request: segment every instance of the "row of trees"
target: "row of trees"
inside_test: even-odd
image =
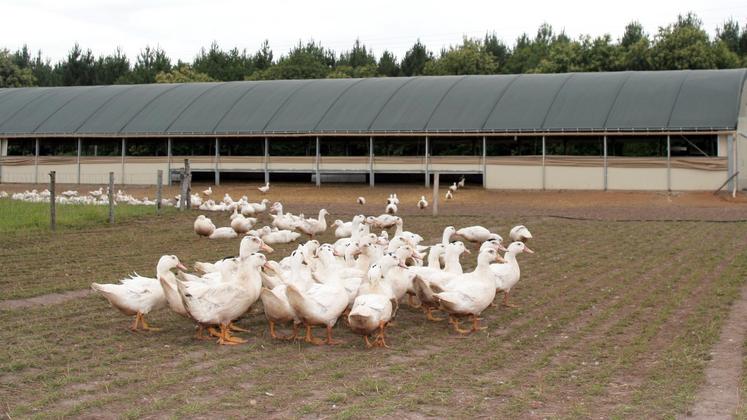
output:
[[[480,39],[465,38],[461,44],[444,49],[436,55],[418,40],[400,61],[390,51],[384,51],[377,59],[372,50],[357,40],[350,50],[338,54],[316,42],[300,43],[276,61],[267,40],[254,55],[236,48],[226,51],[214,42],[208,50],[203,48],[191,63],[173,62],[161,48],[145,47],[133,62],[119,49],[110,55],[95,57],[92,52],[75,45],[65,59],[55,64],[42,57],[41,50],[33,57],[26,46],[14,52],[0,48],[0,87],[120,84],[170,82],[368,77],[385,76],[488,74],[507,73],[511,74],[536,72],[547,73],[593,71],[733,68],[747,66],[747,27],[743,28],[733,19],[718,27],[716,38],[711,39],[696,15],[679,16],[676,22],[661,28],[653,35],[647,34],[638,22],[630,23],[619,40],[615,41],[607,34],[593,38],[587,35],[572,40],[563,31],[557,32],[548,24],[542,24],[533,38],[523,33],[512,47],[507,46],[493,32]]]

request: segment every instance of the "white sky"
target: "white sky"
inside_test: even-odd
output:
[[[510,47],[521,33],[526,32],[533,36],[541,22],[549,22],[557,32],[563,28],[573,39],[582,34],[599,35],[609,32],[615,40],[620,37],[627,23],[638,19],[650,35],[659,27],[675,21],[677,15],[692,11],[702,19],[706,29],[714,36],[716,27],[732,16],[744,27],[747,23],[747,2],[743,0],[707,0],[655,1],[631,0],[610,2],[570,0],[509,1],[439,0],[430,1],[384,0],[365,2],[334,0],[301,1],[293,0],[250,1],[232,0],[0,0],[0,46],[14,50],[27,43],[33,52],[39,49],[54,62],[62,59],[76,41],[85,49],[90,48],[96,55],[107,54],[120,47],[132,61],[145,45],[160,45],[172,59],[192,60],[201,47],[208,47],[215,39],[224,50],[236,46],[251,53],[257,50],[263,40],[268,39],[276,59],[300,40],[312,39],[337,52],[349,48],[357,37],[379,56],[384,49],[389,49],[400,59],[418,38],[432,51],[437,52],[443,47],[460,43],[463,36],[482,37],[487,31],[494,32]]]

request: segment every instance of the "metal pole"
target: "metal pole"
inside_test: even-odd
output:
[[[374,187],[375,183],[374,168],[374,151],[373,136],[369,136],[369,185],[370,187]]]
[[[671,191],[671,142],[670,135],[667,135],[667,189],[670,193]]]
[[[191,171],[189,159],[184,159],[185,177],[185,186],[186,204],[185,209],[191,208]]]
[[[732,176],[735,169],[735,163],[733,149],[734,144],[732,135],[727,135],[727,176],[731,178],[728,184],[728,189],[733,191],[735,182]]]
[[[546,140],[545,136],[542,136],[542,164],[541,162],[542,168],[542,190],[546,190],[546,170],[545,166],[546,152]]]
[[[425,188],[430,187],[430,178],[429,157],[430,151],[429,142],[429,138],[427,135],[425,138]]]
[[[320,141],[318,135],[316,138],[316,144],[315,148],[316,154],[316,160],[315,164],[316,168],[315,167],[316,175],[316,186],[319,187],[321,183],[320,176]]]
[[[432,207],[433,215],[436,216],[438,215],[439,192],[439,172],[434,173],[432,200]]]
[[[157,179],[156,202],[156,211],[157,215],[160,215],[160,213],[162,205],[162,194],[163,174],[163,170],[159,169],[157,172]]]
[[[270,181],[269,176],[269,141],[268,137],[264,137],[264,173],[265,183],[268,183]]]
[[[39,138],[35,138],[35,157],[34,166],[35,170],[34,175],[34,184],[38,183],[38,164],[40,147],[39,142]]]
[[[82,143],[82,139],[78,137],[77,142],[77,184],[81,184],[81,161]]]
[[[603,138],[603,183],[604,191],[607,191],[608,187],[608,159],[607,138],[606,134]]]
[[[109,172],[109,183],[108,194],[109,204],[109,223],[112,224],[114,223],[114,190],[113,192],[114,186],[114,172]]]
[[[219,162],[220,158],[219,147],[220,145],[219,138],[215,137],[215,157],[214,172],[215,170],[214,179],[214,184],[216,185],[220,185],[220,175]]]
[[[50,181],[50,185],[49,189],[50,193],[50,229],[55,232],[56,228],[56,195],[55,191],[56,177],[56,171],[52,171],[49,173]]]
[[[122,138],[122,155],[121,160],[122,158],[121,167],[121,185],[125,185],[125,164],[126,146],[126,142],[125,138]]]
[[[171,180],[171,169],[172,147],[172,140],[169,136],[169,138],[167,138],[167,185],[171,185],[172,181]]]
[[[487,183],[486,180],[486,136],[483,136],[482,141],[482,178],[483,188],[486,188]]]

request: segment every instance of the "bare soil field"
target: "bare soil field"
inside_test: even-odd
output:
[[[414,204],[427,189],[410,186],[334,186],[276,185],[266,198],[283,202],[287,210],[312,214],[326,206],[333,220],[357,213],[380,214],[388,192],[398,192],[406,229],[420,233],[428,244],[439,240],[443,226],[480,224],[505,236],[513,224],[524,223],[532,230],[534,255],[520,255],[522,279],[512,295],[520,309],[490,308],[483,314],[487,330],[461,339],[442,323],[428,322],[419,310],[403,307],[389,335],[391,349],[366,350],[361,339],[339,322],[334,333],[346,343],[332,347],[272,341],[262,314],[250,313],[238,323],[249,330],[247,344],[228,348],[192,340],[193,326],[165,309],[148,317],[162,332],[131,333],[126,328],[131,320],[110,308],[100,296],[81,293],[43,305],[27,302],[47,295],[86,290],[92,281],[113,282],[133,271],[150,276],[160,254],[176,254],[188,265],[236,254],[239,240],[212,241],[195,237],[190,226],[198,211],[130,219],[112,226],[103,225],[57,232],[21,231],[5,235],[0,243],[0,301],[15,303],[0,306],[0,412],[9,417],[249,417],[494,417],[505,418],[590,417],[661,418],[686,414],[692,405],[722,327],[747,278],[747,221],[713,222],[747,219],[745,197],[734,200],[703,193],[669,195],[656,193],[528,192],[484,191],[476,187],[459,191],[452,202],[441,201],[441,216],[419,211]],[[248,193],[252,202],[262,197],[254,187],[232,185],[217,187],[215,195]],[[296,245],[277,246],[273,259],[287,255]],[[217,225],[227,225],[228,214],[210,214]],[[152,189],[126,188],[132,195],[152,195]],[[474,267],[474,255],[462,259],[465,270]],[[4,184],[0,190],[13,191],[30,187]],[[369,199],[365,206],[354,205],[358,194]],[[333,241],[330,230],[320,240]]]

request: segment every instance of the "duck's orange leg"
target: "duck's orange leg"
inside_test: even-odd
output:
[[[239,332],[251,332],[247,329],[245,329],[238,326],[232,322],[230,323],[229,324],[229,329],[230,331]]]
[[[430,320],[431,321],[438,322],[443,320],[443,318],[435,317],[432,313],[435,308],[431,307],[429,307],[425,310],[426,314],[426,319]]]
[[[145,319],[143,314],[140,314],[140,318],[142,329],[146,331],[155,331],[153,332],[161,331],[161,328],[157,328],[153,327],[150,326]]]
[[[306,324],[306,334],[304,340],[305,342],[316,345],[320,345],[324,343],[323,340],[313,337],[312,332],[312,327],[310,324]]]
[[[518,308],[519,306],[515,304],[509,302],[510,291],[505,291],[504,293],[504,297],[502,302],[502,306],[507,307],[514,308]]]
[[[129,329],[134,332],[138,331],[139,322],[140,322],[141,313],[139,312],[137,312],[133,321],[133,323],[130,327]]]
[[[472,317],[472,326],[471,331],[474,332],[487,329],[487,327],[481,327],[479,326],[479,322],[481,318],[478,317],[473,314]]]
[[[468,334],[472,332],[472,330],[468,329],[464,329],[460,328],[460,322],[458,319],[454,318],[453,324],[454,328],[455,331],[461,334]]]
[[[385,338],[385,334],[386,322],[381,321],[379,325],[379,333],[376,338],[374,345],[378,346],[379,347],[389,348],[389,347],[386,342]]]
[[[205,336],[204,331],[205,333],[205,327],[201,325],[197,325],[197,329],[195,335],[195,339],[200,340],[206,340],[210,339],[209,337]]]
[[[343,344],[344,342],[340,340],[336,340],[332,338],[332,329],[331,325],[326,327],[327,333],[326,344],[328,345],[332,345]]]
[[[415,296],[411,294],[408,294],[408,303],[410,307],[415,308],[420,308],[422,304],[420,303],[415,303]]]

